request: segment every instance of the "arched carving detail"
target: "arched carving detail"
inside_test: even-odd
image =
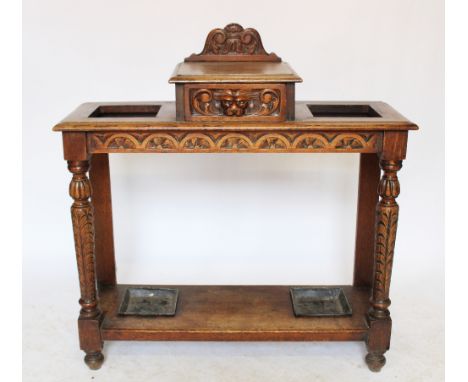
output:
[[[274,53],[267,53],[264,48],[261,38],[257,30],[253,28],[244,29],[240,24],[235,23],[231,23],[222,28],[217,28],[210,31],[206,39],[204,47],[201,53],[197,54],[193,54],[184,60],[193,62],[200,61],[258,61],[279,62],[282,60]]]

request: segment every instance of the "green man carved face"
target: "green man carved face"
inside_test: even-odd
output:
[[[241,91],[237,91],[227,90],[218,96],[224,115],[229,116],[243,116],[249,104],[249,94]]]

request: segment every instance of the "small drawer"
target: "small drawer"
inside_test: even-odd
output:
[[[219,84],[199,83],[195,84],[177,84],[181,88],[176,91],[177,101],[177,115],[179,120],[194,121],[251,121],[255,122],[264,121],[278,122],[293,119],[294,103],[294,84],[260,83],[243,84],[239,83],[227,83]]]

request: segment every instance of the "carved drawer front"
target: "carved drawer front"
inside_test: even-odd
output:
[[[288,102],[294,102],[294,100],[287,100],[286,88],[286,84],[252,84],[227,83],[223,84],[183,84],[184,102],[184,119],[188,121],[211,121],[215,120],[234,121],[285,121],[287,118],[287,110]]]

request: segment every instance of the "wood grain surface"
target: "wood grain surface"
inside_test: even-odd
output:
[[[355,288],[345,285],[344,290],[353,310],[352,317],[295,317],[294,315],[288,286],[175,286],[179,291],[179,300],[175,317],[143,317],[118,315],[118,309],[127,285],[119,285],[115,287],[105,287],[100,292],[100,303],[105,316],[101,329],[104,340],[250,340],[254,341],[267,340],[363,340],[368,329],[365,318],[370,294],[369,288]]]
[[[53,128],[54,131],[82,132],[87,131],[112,131],[116,130],[163,131],[175,128],[190,131],[207,131],[212,130],[235,131],[245,131],[254,130],[265,131],[288,130],[338,131],[342,130],[351,131],[397,131],[418,130],[417,125],[408,120],[387,104],[383,102],[342,102],[324,101],[320,102],[308,101],[296,101],[295,106],[295,117],[294,121],[272,122],[253,122],[243,121],[241,125],[234,121],[180,121],[176,120],[175,102],[148,101],[146,102],[95,102],[85,103],[81,105]],[[382,117],[314,117],[307,105],[369,105]],[[102,105],[160,105],[159,111],[155,117],[114,117],[94,118],[89,116]]]

